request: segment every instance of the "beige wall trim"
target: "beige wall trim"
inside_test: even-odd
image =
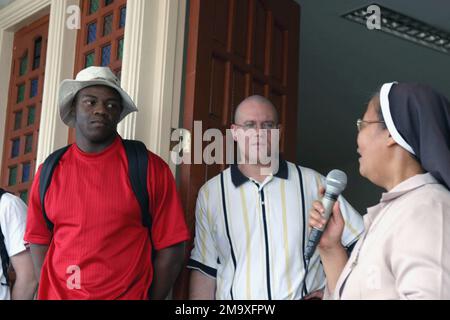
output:
[[[75,50],[77,31],[76,29],[72,30],[66,27],[66,21],[69,16],[66,12],[68,6],[73,5],[78,5],[78,0],[52,0],[51,5],[49,27],[47,50],[45,77],[40,126],[37,159],[38,164],[42,163],[51,152],[66,145],[68,140],[68,127],[60,120],[58,106],[58,91],[60,82],[65,79],[73,77],[75,56]]]
[[[186,0],[155,0],[151,1],[141,0],[128,0],[127,9],[127,24],[125,32],[124,57],[122,68],[122,85],[129,93],[135,101],[139,109],[139,113],[128,117],[119,125],[119,133],[126,138],[134,138],[144,141],[149,149],[159,155],[165,160],[169,160],[170,137],[173,117],[179,117],[182,74],[186,7]]]
[[[142,74],[142,67],[143,63],[141,55],[144,39],[144,34],[148,35],[143,29],[146,1],[144,0],[127,0],[126,25],[124,35],[124,46],[121,77],[121,86],[131,97],[140,110],[143,108],[143,103],[140,98],[143,94],[140,94],[140,81]],[[137,113],[132,113],[123,120],[118,126],[118,130],[122,137],[126,139],[136,139],[135,129]],[[140,117],[142,112],[139,112]]]
[[[0,30],[5,30],[9,32],[14,32],[27,25],[39,18],[48,13],[49,6],[52,0],[15,0],[0,11]]]

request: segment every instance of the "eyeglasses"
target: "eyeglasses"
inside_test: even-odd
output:
[[[357,119],[356,125],[359,133],[366,125],[376,123],[386,123],[383,121],[368,121],[360,119]]]
[[[241,127],[246,131],[251,129],[256,130],[257,128],[257,123],[253,121],[250,121],[243,124],[234,124],[237,126]],[[267,130],[276,129],[278,126],[275,122],[271,121],[268,121],[260,123],[260,129],[265,129]]]

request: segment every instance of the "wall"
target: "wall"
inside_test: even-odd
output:
[[[350,177],[346,195],[350,202],[361,212],[365,212],[365,208],[378,202],[382,190],[360,176],[358,172],[358,156],[356,152],[356,119],[362,116],[366,104],[370,97],[382,83],[392,81],[425,82],[450,97],[450,56],[378,31],[370,31],[363,26],[339,17],[343,14],[373,3],[373,1],[352,0],[340,1],[318,0],[296,0],[302,7],[300,45],[300,69],[298,135],[297,159],[302,165],[311,167],[326,175],[328,171],[334,168],[344,169]],[[448,17],[450,1],[432,0],[426,2],[397,0],[376,1],[385,6],[450,31],[450,21]]]

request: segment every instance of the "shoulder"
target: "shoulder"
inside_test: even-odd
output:
[[[446,213],[446,216],[450,217],[450,191],[446,189],[443,185],[437,183],[435,184],[428,184],[412,191],[408,193],[406,197],[401,197],[399,203],[400,206],[408,207],[408,210],[402,210],[403,214],[408,215],[427,215],[432,211]]]
[[[210,179],[201,187],[199,191],[199,195],[204,195],[208,193],[212,190],[217,190],[217,189],[221,184],[222,175],[224,178],[224,182],[226,179],[230,179],[230,183],[231,183],[231,179],[230,168],[228,168],[223,171],[217,175]]]
[[[25,203],[18,197],[14,195],[9,193],[5,193],[1,198],[1,201],[0,206],[5,207],[5,206],[26,207]]]
[[[449,207],[450,203],[450,191],[443,186],[442,184],[437,183],[435,184],[428,184],[423,187],[421,191],[424,195],[426,195],[429,202],[436,202],[441,203]]]
[[[142,141],[136,140],[130,140],[122,139],[122,143],[120,147],[122,151],[124,156],[127,156],[128,150],[130,150],[132,156],[136,151],[141,157],[144,150],[147,154],[148,162],[150,170],[158,170],[156,171],[165,170],[170,170],[168,165],[160,156],[153,152],[149,150],[146,145]]]
[[[147,150],[148,154],[149,166],[153,167],[156,169],[166,169],[170,170],[168,164],[159,156],[151,151]]]
[[[169,166],[161,157],[152,152],[147,150],[148,154],[148,163],[147,178],[147,182],[150,187],[157,192],[165,190],[171,190],[171,192],[176,192],[176,184],[174,175]]]
[[[45,163],[46,166],[52,163],[58,164],[59,163],[63,161],[66,161],[71,158],[71,155],[75,152],[76,148],[76,144],[74,143],[60,148],[53,151],[47,156],[45,160],[39,167],[43,167]]]
[[[301,165],[286,161],[288,165],[289,170],[291,171],[295,170],[296,172],[298,169],[300,170],[302,175],[310,177],[316,177],[324,178],[324,176],[315,170],[307,167],[301,166]]]
[[[318,179],[322,181],[325,181],[326,178],[320,173],[313,169],[304,167],[300,167],[303,175],[304,174],[307,178],[316,179]]]
[[[26,216],[26,214],[27,208],[25,203],[18,197],[12,194],[6,193],[2,196],[0,203],[0,215],[2,219],[7,218],[6,215],[25,216]]]
[[[416,256],[421,252],[429,255],[431,254],[442,257],[442,254],[447,253],[441,251],[443,247],[450,239],[450,192],[442,186],[438,184],[429,184],[408,193],[408,196],[399,198],[396,206],[392,206],[389,214],[393,217],[389,224],[389,228],[396,246],[402,250],[413,250]]]
[[[289,174],[295,175],[297,176],[299,170],[302,177],[303,181],[310,183],[314,182],[314,185],[323,185],[325,181],[325,177],[314,169],[309,168],[289,162],[287,162],[289,170]]]
[[[391,216],[391,230],[396,237],[404,237],[405,239],[411,239],[420,235],[419,239],[425,242],[425,238],[433,238],[442,236],[442,232],[448,233],[450,229],[450,193],[444,186],[437,184],[428,184],[411,191],[404,195],[394,200],[392,205],[389,209],[389,214]]]

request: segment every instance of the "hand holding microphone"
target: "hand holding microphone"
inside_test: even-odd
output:
[[[332,170],[327,176],[326,189],[321,188],[321,193],[323,197],[321,201],[315,201],[309,215],[309,224],[312,229],[309,238],[304,255],[307,261],[311,258],[317,246],[324,249],[329,249],[341,245],[341,238],[345,223],[343,219],[339,208],[339,204],[336,200],[345,188],[347,183],[347,178],[344,172],[337,170]]]

